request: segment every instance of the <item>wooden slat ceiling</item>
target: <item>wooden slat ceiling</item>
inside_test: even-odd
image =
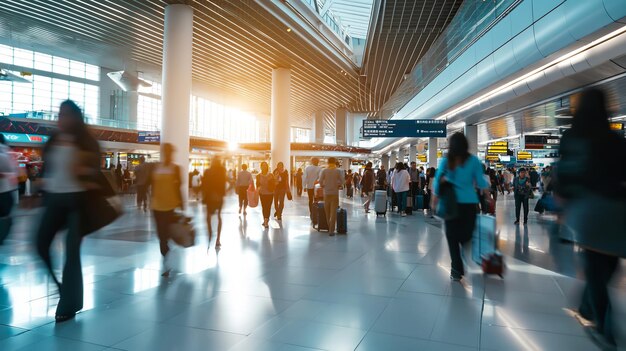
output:
[[[380,110],[385,103],[415,66],[451,21],[462,3],[462,0],[381,0],[382,7],[376,20],[376,26],[370,32],[363,65],[362,74],[366,76],[366,86],[370,94],[368,111],[374,116],[380,116],[379,112],[383,113],[382,117],[387,118],[391,117]]]
[[[61,50],[68,47],[86,57],[119,56],[120,62],[135,61],[156,67],[161,66],[164,17],[164,7],[169,3],[183,2],[194,7],[193,68],[193,79],[220,92],[224,102],[241,109],[270,115],[271,72],[274,67],[290,67],[292,71],[292,125],[309,127],[312,114],[317,110],[332,111],[341,106],[355,112],[376,112],[402,81],[405,72],[409,72],[452,18],[462,0],[383,0],[384,7],[380,12],[374,36],[369,40],[362,71],[355,67],[345,73],[340,62],[328,59],[328,53],[312,45],[296,31],[287,32],[285,25],[271,14],[258,1],[224,0],[198,0],[176,1],[150,0],[4,0],[0,10],[0,36],[35,47],[44,45]],[[330,129],[334,129],[334,118],[327,118]]]

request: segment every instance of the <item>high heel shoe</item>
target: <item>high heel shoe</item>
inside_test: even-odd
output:
[[[64,315],[56,315],[55,317],[55,321],[56,323],[60,323],[68,321],[75,318],[76,314],[75,312],[70,314]]]

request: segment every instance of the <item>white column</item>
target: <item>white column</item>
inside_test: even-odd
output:
[[[128,115],[129,129],[137,129],[138,109],[138,91],[128,91]]]
[[[415,144],[411,144],[409,147],[409,166],[411,162],[417,162],[417,147]]]
[[[390,158],[388,154],[383,154],[381,158],[381,165],[382,163],[383,167],[384,165],[386,170],[389,170],[390,164]]]
[[[437,168],[438,166],[437,154],[438,148],[438,139],[436,138],[429,138],[428,141],[428,163],[429,167],[432,167]]]
[[[400,148],[398,152],[398,161],[404,163],[405,161],[406,153],[406,149],[404,148]]]
[[[335,131],[336,139],[336,145],[346,145],[347,141],[347,110],[344,108],[340,108],[335,111],[335,119],[336,133]]]
[[[468,141],[469,146],[468,150],[470,154],[477,155],[478,151],[478,131],[477,126],[473,125],[466,125],[464,128],[464,133]]]
[[[165,20],[163,46],[162,85],[162,112],[161,143],[172,143],[176,149],[174,160],[181,168],[183,172],[182,181],[183,200],[187,199],[188,186],[187,185],[188,179],[187,175],[189,162],[189,130],[190,98],[192,82],[192,47],[193,25],[193,7],[181,4],[172,4],[165,7]]]
[[[314,123],[314,131],[313,131],[315,143],[321,144],[324,140],[325,134],[325,129],[324,116],[323,111],[317,111],[315,112]]]
[[[345,171],[349,170],[351,165],[351,159],[349,158],[343,158],[341,162],[342,162],[342,169]]]
[[[272,72],[272,86],[271,107],[270,130],[271,152],[271,169],[274,169],[279,162],[283,162],[285,169],[289,170],[290,162],[290,124],[289,117],[290,95],[290,70],[286,68],[275,68]]]
[[[390,163],[390,168],[395,166],[398,161],[398,153],[397,151],[393,151],[391,152]]]

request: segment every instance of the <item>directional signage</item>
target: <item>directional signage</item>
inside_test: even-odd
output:
[[[382,137],[436,137],[445,138],[447,124],[445,120],[363,120],[363,138]]]
[[[31,134],[11,133],[7,133],[3,132],[5,139],[8,143],[12,143],[35,144],[44,144],[49,138],[48,136],[44,135]]]
[[[158,131],[139,131],[138,134],[138,142],[141,143],[159,143],[160,141],[160,132]]]

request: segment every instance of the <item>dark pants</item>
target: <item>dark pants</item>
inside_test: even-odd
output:
[[[0,246],[4,242],[10,231],[12,225],[12,221],[11,212],[13,208],[14,204],[14,191],[10,191],[8,192],[0,193]]]
[[[273,198],[273,194],[260,194],[260,198],[263,216],[263,218],[267,220],[270,218],[271,212],[272,202]]]
[[[587,282],[584,291],[579,311],[583,317],[596,322],[596,330],[611,342],[615,342],[613,331],[610,299],[608,289],[608,285],[618,266],[619,260],[617,256],[611,256],[589,250],[585,250],[585,273]]]
[[[246,209],[248,205],[247,192],[248,187],[246,186],[239,186],[238,188],[237,186],[237,191],[239,202],[239,209]]]
[[[62,316],[70,315],[82,309],[83,305],[83,282],[80,253],[80,247],[84,231],[84,211],[87,199],[85,193],[46,193],[44,201],[44,211],[37,234],[36,241],[37,252],[46,265],[59,288],[60,299],[57,307],[56,314]],[[62,283],[60,283],[54,274],[49,250],[52,242],[58,231],[67,226],[66,246],[65,251],[66,260],[63,270]]]
[[[309,208],[310,218],[314,218],[313,215],[313,211],[317,210],[314,207],[315,200],[314,193],[314,189],[307,189],[308,201]]]
[[[516,195],[514,196],[515,200],[515,206],[516,220],[519,221],[520,219],[520,211],[523,204],[524,212],[524,221],[526,222],[528,218],[529,208],[529,201],[528,197],[521,195]]]
[[[153,210],[153,214],[155,219],[157,234],[160,244],[160,250],[161,254],[165,257],[169,251],[169,246],[168,242],[171,237],[170,226],[174,220],[174,210],[164,211],[159,211]],[[207,216],[211,216],[208,213]]]
[[[146,185],[137,185],[137,207],[142,208],[142,206],[144,210],[147,209],[147,196],[148,186]]]
[[[284,207],[285,197],[287,190],[288,189],[281,188],[277,188],[275,189],[274,198],[274,207],[278,218],[281,218],[282,216],[283,211]]]
[[[296,188],[297,190],[297,195],[298,197],[302,196],[303,188],[302,184],[297,184]]]
[[[476,204],[458,204],[458,215],[455,219],[445,221],[445,229],[451,260],[452,273],[453,272],[457,274],[464,275],[464,269],[461,254],[461,245],[465,245],[471,240],[476,222],[477,211]]]

